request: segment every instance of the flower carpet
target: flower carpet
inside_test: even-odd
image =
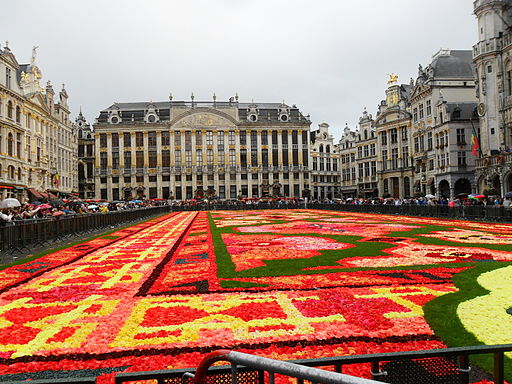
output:
[[[47,378],[98,376],[100,382],[113,382],[114,375],[119,372],[195,367],[206,352],[221,348],[246,352],[279,359],[297,359],[410,350],[442,348],[447,346],[512,343],[512,225],[307,210],[263,211],[176,212],[23,263],[0,270],[0,381]],[[345,373],[360,374],[358,366],[344,368]]]

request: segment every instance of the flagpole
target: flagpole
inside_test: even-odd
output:
[[[473,118],[471,115],[470,119],[469,119],[472,126],[472,131],[473,135],[477,138],[478,142],[478,146],[479,156],[480,154],[479,158],[483,158],[483,153],[480,144],[480,138],[477,133],[474,126],[473,122]]]

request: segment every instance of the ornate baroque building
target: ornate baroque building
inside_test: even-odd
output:
[[[377,143],[377,137],[375,131],[374,121],[371,115],[365,109],[359,120],[359,125],[355,143],[357,153],[356,157],[357,165],[357,182],[358,196],[365,198],[378,197],[378,191],[377,155],[376,153]]]
[[[95,144],[94,133],[91,126],[87,122],[81,111],[80,111],[79,115],[75,121],[75,125],[78,132],[78,169],[79,191],[80,198],[84,198],[87,199],[95,197],[95,186],[94,175],[95,153],[94,146]]]
[[[190,102],[171,100],[167,102],[116,103],[101,112],[94,125],[95,151],[96,155],[94,172],[95,197],[112,200],[136,198],[174,198],[178,200],[214,196],[224,199],[261,196],[303,196],[309,193],[310,182],[309,145],[310,120],[301,113],[297,107],[278,103],[238,103],[238,96],[227,102],[217,102],[215,96],[213,102],[195,102],[193,96]]]
[[[403,198],[412,195],[412,182],[413,175],[410,157],[410,149],[411,115],[409,105],[409,98],[412,88],[410,84],[396,84],[397,76],[391,76],[386,94],[386,100],[381,101],[375,121],[375,130],[377,138],[377,166],[379,195],[386,197]]]
[[[78,191],[78,181],[76,169],[77,157],[77,139],[73,125],[69,119],[68,95],[63,85],[58,95],[60,101],[54,102],[55,93],[49,80],[44,89],[40,85],[42,74],[36,63],[36,46],[33,50],[30,64],[19,64],[16,58],[7,45],[0,52],[0,199],[12,196],[24,201],[55,197],[62,194],[69,194]]]
[[[419,67],[416,82],[411,81],[412,91],[409,99],[412,116],[412,126],[409,150],[414,168],[413,181],[413,193],[425,195],[429,194],[447,198],[452,197],[460,193],[470,193],[475,190],[474,179],[475,157],[471,152],[471,134],[478,124],[476,112],[475,82],[471,51],[459,50],[441,50],[432,56],[432,62],[425,68]]]
[[[312,183],[312,197],[315,199],[332,199],[339,196],[339,187],[338,146],[334,144],[333,137],[329,132],[329,124],[325,123],[318,124],[319,129],[311,132],[311,155],[312,169],[311,173]]]
[[[357,152],[356,143],[357,137],[356,132],[351,131],[347,124],[346,125],[339,143],[339,155],[340,161],[341,185],[340,189],[341,197],[346,198],[352,198],[358,196],[356,171],[357,169],[356,156]]]
[[[477,160],[476,178],[479,192],[487,191],[501,195],[512,190],[512,37],[512,0],[475,0],[474,5],[474,13],[478,20],[478,42],[473,47],[473,59],[476,67],[477,81],[478,113],[480,117],[480,141],[482,158]]]

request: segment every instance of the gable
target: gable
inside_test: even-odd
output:
[[[220,112],[206,111],[201,111],[197,110],[194,110],[179,116],[171,123],[171,126],[178,128],[223,128],[236,126],[236,122],[232,117],[228,115],[224,116]]]

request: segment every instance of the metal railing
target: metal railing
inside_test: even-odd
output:
[[[32,219],[8,223],[4,226],[0,228],[0,256],[11,254],[28,252],[34,249],[45,246],[49,247],[54,243],[73,239],[77,236],[81,236],[140,220],[169,212],[169,206],[160,206],[102,213],[74,215],[53,217],[46,219]]]
[[[256,204],[241,204],[237,203],[229,204],[224,202],[222,203],[202,203],[194,205],[172,205],[171,211],[199,211],[222,210],[252,210],[275,209],[314,209],[346,212],[369,213],[393,215],[425,217],[465,220],[487,221],[500,222],[512,222],[512,208],[507,208],[500,206],[485,206],[481,205],[450,207],[443,205],[409,205],[363,204],[359,205],[355,204],[338,204],[306,203],[302,202],[295,204],[260,203]]]
[[[297,378],[297,384],[304,384],[305,380],[321,383],[357,383],[384,382],[396,384],[450,383],[465,384],[483,379],[481,375],[497,384],[504,384],[505,352],[512,352],[512,344],[501,345],[462,347],[429,350],[341,356],[325,358],[296,360],[287,362],[273,360],[237,352],[222,350],[208,354],[196,369],[183,369],[118,373],[115,378],[115,384],[121,384],[132,381],[155,380],[160,384],[218,384],[230,382],[241,384],[274,384],[275,374]],[[470,357],[475,355],[493,355],[493,365],[492,374],[486,374],[477,367],[470,364]],[[371,380],[341,374],[343,368],[353,364],[363,364],[357,368],[360,374],[371,376]],[[218,366],[208,369],[215,361],[229,361],[231,366]],[[322,367],[322,369],[309,370],[315,367]]]

